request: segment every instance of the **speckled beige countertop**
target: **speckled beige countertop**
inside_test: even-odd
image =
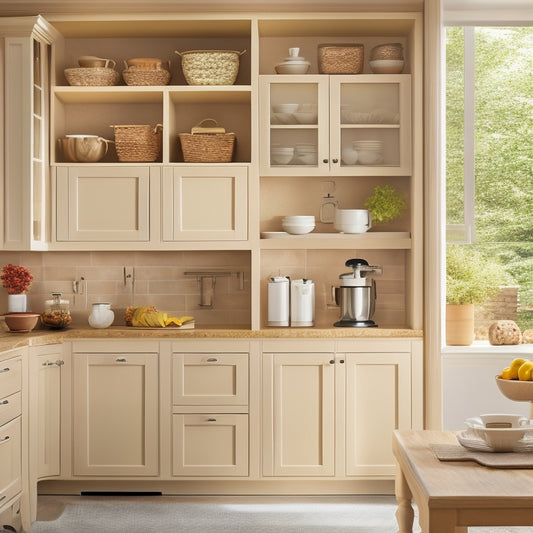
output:
[[[180,338],[231,338],[235,339],[290,338],[320,338],[324,339],[347,338],[423,338],[423,331],[401,328],[340,328],[318,329],[313,327],[307,328],[272,328],[257,330],[245,329],[199,328],[182,330],[175,328],[158,328],[150,329],[121,326],[115,326],[105,329],[95,329],[88,327],[70,327],[64,330],[35,330],[29,333],[15,333],[4,330],[0,332],[0,351],[26,346],[35,346],[60,343],[75,339],[138,338],[157,339]]]

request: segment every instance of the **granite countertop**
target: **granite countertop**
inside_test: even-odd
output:
[[[210,328],[181,329],[175,328],[156,328],[152,329],[121,326],[114,326],[104,329],[96,329],[87,327],[72,327],[62,330],[35,330],[29,333],[17,333],[4,330],[0,331],[0,347],[2,351],[25,346],[35,346],[60,343],[70,340],[79,339],[120,339],[139,338],[152,339],[197,338],[268,339],[278,338],[282,339],[299,338],[309,339],[314,338],[330,339],[347,338],[422,338],[424,333],[420,330],[401,328],[335,328],[321,329],[312,327],[306,328],[272,328],[257,330],[242,328],[227,329],[214,327]]]

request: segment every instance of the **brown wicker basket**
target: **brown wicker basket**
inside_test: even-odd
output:
[[[183,52],[175,51],[175,53],[181,56],[181,63],[183,72],[186,82],[190,85],[234,85],[238,73],[240,64],[239,57],[247,51],[245,50],[241,52],[228,50],[192,50]]]
[[[168,85],[171,78],[171,74],[166,68],[156,69],[130,67],[123,70],[122,75],[125,82],[128,86],[159,86]]]
[[[220,127],[216,121],[212,119],[205,119],[191,129],[191,133],[182,133],[178,134],[182,149],[185,162],[203,162],[208,163],[231,162],[233,155],[235,140],[235,133],[226,133],[224,128]]]
[[[370,60],[403,60],[403,47],[401,43],[386,43],[374,47],[371,51],[370,56]]]
[[[124,162],[153,162],[157,160],[161,153],[162,143],[162,125],[158,124],[154,127],[147,125],[114,125],[115,141],[115,146],[119,161]]]
[[[113,86],[118,85],[120,78],[120,74],[115,70],[111,68],[97,67],[83,68],[68,68],[64,70],[65,77],[70,86]]]
[[[356,74],[361,73],[363,69],[364,51],[364,44],[323,44],[318,46],[318,54],[319,72],[326,74]]]

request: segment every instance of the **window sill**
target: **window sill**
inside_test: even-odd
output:
[[[533,344],[507,345],[492,345],[487,341],[475,341],[471,346],[443,346],[441,349],[441,355],[450,354],[496,354],[494,355],[503,354],[530,354],[533,358]]]

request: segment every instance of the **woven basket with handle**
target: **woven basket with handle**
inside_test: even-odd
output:
[[[157,160],[161,154],[162,144],[162,125],[158,124],[154,127],[147,125],[114,125],[115,142],[115,147],[119,161],[124,162],[153,162]]]
[[[218,125],[217,121],[208,118],[203,120],[191,129],[191,133],[182,133],[178,134],[182,149],[185,162],[207,162],[211,163],[226,162],[231,162],[233,155],[235,140],[235,133],[226,133],[224,128]]]

